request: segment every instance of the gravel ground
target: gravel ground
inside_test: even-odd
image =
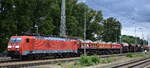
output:
[[[8,57],[0,57],[0,61],[10,60],[12,58]]]
[[[122,56],[123,57],[116,57],[112,58],[114,59],[114,61],[110,63],[107,63],[103,64],[105,63],[101,64],[103,63],[97,65],[85,67],[79,66],[74,66],[72,65],[76,62],[74,62],[66,63],[68,62],[64,63],[53,64],[47,65],[43,65],[31,67],[32,68],[109,68],[109,66],[110,66],[121,63],[126,62],[134,59],[132,58],[130,58]],[[136,57],[136,59],[137,59],[137,58]]]
[[[72,66],[72,65],[74,62],[69,62],[68,64],[66,61],[65,63],[51,64],[50,65],[39,65],[39,66],[34,66],[30,68],[68,68],[68,67],[70,68],[70,66]],[[75,68],[77,68],[75,67]],[[71,67],[72,68],[72,67]]]
[[[129,62],[133,60],[137,60],[137,59],[140,59],[144,57],[134,57],[134,58],[125,57],[125,56],[115,56],[115,57],[111,57],[113,59],[112,62],[109,63],[100,63],[101,64],[93,65],[93,66],[82,67],[81,65],[79,65],[79,62],[76,61],[76,62],[69,62],[68,64],[66,61],[65,63],[49,64],[49,65],[40,65],[40,66],[33,66],[33,67],[28,67],[28,68],[110,68],[115,65],[122,64],[123,63]],[[76,63],[78,63],[77,65]],[[76,65],[75,65],[76,64]]]
[[[63,68],[61,66],[55,65],[39,65],[41,66],[30,67],[33,68]]]
[[[111,68],[111,66],[120,64],[121,63],[129,62],[130,61],[135,59],[135,60],[140,58],[134,58],[122,57],[123,58],[118,58],[118,59],[110,63],[103,64],[93,65],[95,66],[83,67],[86,68]]]

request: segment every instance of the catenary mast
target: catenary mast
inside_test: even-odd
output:
[[[60,28],[60,36],[66,36],[66,14],[65,9],[66,11],[65,4],[65,0],[62,0],[61,9],[61,15]]]

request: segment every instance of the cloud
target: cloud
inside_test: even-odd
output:
[[[95,9],[96,10],[102,10],[104,14],[105,17],[111,17],[109,16],[120,17],[128,17],[133,18],[133,16],[136,20],[140,21],[144,21],[146,22],[146,21],[150,22],[150,19],[147,17],[150,17],[150,12],[149,14],[150,10],[150,3],[149,5],[150,1],[148,0],[87,0],[87,2],[86,2],[89,6],[90,7]]]
[[[122,22],[123,29],[122,30],[122,34],[131,35],[135,36],[134,30],[135,32],[135,27],[137,28],[136,34],[138,34],[136,35],[142,38],[141,32],[142,31],[137,29],[143,27],[142,28],[144,29],[142,29],[145,39],[148,39],[148,35],[150,35],[150,30],[147,28],[150,28],[150,0],[87,0],[85,3],[91,8],[95,9],[96,10],[102,10],[103,12],[104,18],[113,17],[117,18],[118,20]],[[78,0],[80,1],[82,0]],[[150,39],[149,40],[150,42]]]

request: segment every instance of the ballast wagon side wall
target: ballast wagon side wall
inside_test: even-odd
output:
[[[93,43],[89,42],[89,43],[82,42],[81,45],[80,49],[79,50],[81,54],[84,54],[84,49],[86,49],[86,53],[90,55],[99,54],[109,54],[116,53],[120,53],[120,51],[122,47],[122,46],[118,44],[114,46],[113,44],[101,43]]]

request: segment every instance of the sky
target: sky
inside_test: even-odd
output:
[[[149,31],[150,25],[150,0],[80,0],[78,1],[86,3],[89,7],[94,9],[97,10],[101,10],[103,13],[104,18],[113,17],[117,18],[122,24],[122,35],[128,35],[137,36],[141,38],[143,38],[150,41],[150,29]]]

